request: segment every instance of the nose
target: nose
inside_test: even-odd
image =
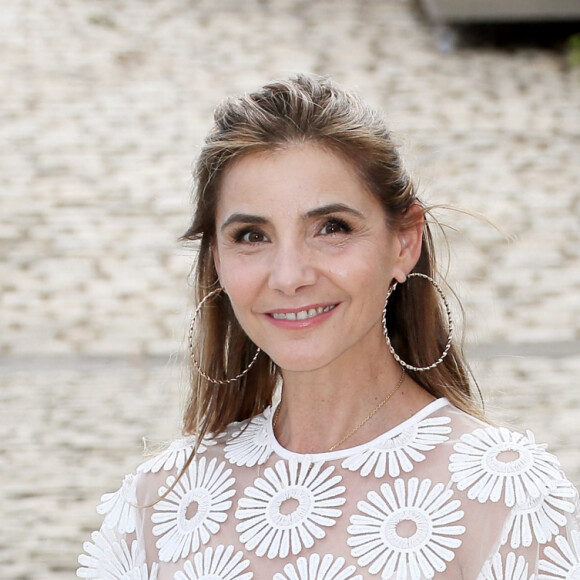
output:
[[[303,244],[293,242],[280,245],[274,253],[271,262],[269,277],[269,285],[270,289],[277,290],[287,295],[292,296],[296,295],[300,288],[312,285],[316,280],[316,269],[311,251]]]

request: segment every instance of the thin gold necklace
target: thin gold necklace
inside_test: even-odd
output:
[[[389,400],[398,390],[401,386],[406,375],[405,370],[402,369],[401,377],[396,385],[389,393],[366,417],[345,436],[339,441],[329,448],[329,452],[333,451],[344,443],[370,420]],[[280,402],[273,417],[272,428],[275,430],[279,415],[282,402]]]

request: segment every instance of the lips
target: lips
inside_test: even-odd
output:
[[[271,317],[277,320],[287,320],[289,321],[306,320],[327,312],[328,312],[337,306],[333,304],[331,305],[323,306],[291,312],[274,312],[270,313]]]

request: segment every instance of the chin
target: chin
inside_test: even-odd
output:
[[[282,372],[311,372],[316,371],[328,365],[330,361],[326,359],[323,360],[319,358],[314,359],[310,357],[292,355],[287,357],[282,356],[275,358],[271,356],[272,359]]]

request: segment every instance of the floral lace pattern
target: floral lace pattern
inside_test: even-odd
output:
[[[392,430],[361,446],[305,456],[282,448],[273,435],[271,408],[248,421],[231,424],[223,434],[204,439],[193,459],[194,437],[180,439],[139,467],[137,476],[127,476],[117,492],[103,495],[98,509],[104,524],[84,545],[77,576],[93,580],[251,580],[258,578],[277,580],[420,580],[462,577],[483,580],[580,580],[580,501],[576,489],[564,476],[556,459],[529,434],[525,435],[486,425],[440,399]]]
[[[512,549],[516,549],[521,546],[528,547],[535,541],[541,544],[547,543],[558,533],[560,528],[566,525],[567,515],[574,513],[575,505],[578,495],[572,484],[565,480],[554,482],[553,487],[544,495],[536,498],[530,497],[523,503],[515,505],[512,511],[509,524],[502,539],[502,544],[507,543],[509,538]]]
[[[267,468],[264,473],[264,478],[255,479],[254,486],[245,490],[245,497],[240,499],[236,513],[236,519],[244,520],[235,527],[240,534],[240,540],[248,550],[255,550],[258,556],[266,555],[271,559],[277,557],[285,558],[289,553],[298,554],[303,547],[311,548],[316,540],[325,537],[324,527],[333,526],[342,512],[339,508],[346,500],[342,495],[346,488],[337,484],[341,481],[341,476],[332,476],[333,466],[322,469],[323,463],[299,462],[291,459],[287,464],[283,461],[277,461],[275,469]],[[283,507],[289,503],[294,503],[287,511]]]
[[[199,461],[191,464],[190,468],[178,481],[171,475],[167,480],[167,487],[161,487],[158,492],[160,497],[164,498],[154,505],[155,511],[150,519],[155,525],[152,530],[153,536],[160,536],[156,544],[159,549],[159,557],[161,561],[177,561],[197,551],[202,544],[207,544],[211,535],[218,532],[221,524],[227,519],[227,511],[232,505],[230,499],[236,492],[231,488],[235,480],[231,476],[232,470],[225,468],[226,462],[217,463],[217,458],[212,459],[207,465],[206,458],[202,456]]]
[[[97,508],[98,513],[105,516],[103,524],[106,527],[118,529],[121,534],[134,532],[136,528],[137,506],[137,499],[134,481],[135,477],[131,474],[126,476],[121,487],[117,492],[104,494],[101,498],[101,503]]]
[[[79,555],[79,562],[82,567],[77,572],[78,577],[95,580],[157,580],[157,564],[153,564],[149,572],[145,559],[145,550],[136,540],[132,541],[130,547],[124,539],[118,540],[112,529],[104,527],[101,531],[92,533],[92,542],[85,542],[84,547],[86,554]]]
[[[487,427],[464,435],[454,447],[456,453],[451,455],[449,469],[452,474],[452,479],[460,490],[468,490],[468,497],[483,503],[487,501],[497,502],[503,499],[508,507],[525,503],[529,497],[536,498],[546,495],[553,482],[562,478],[559,464],[554,456],[546,452],[544,448],[536,444],[532,434],[528,432],[527,437],[504,428]]]
[[[255,465],[263,465],[268,459],[272,452],[272,446],[270,424],[271,411],[268,408],[262,415],[255,417],[249,422],[243,423],[235,430],[230,439],[225,446],[225,456],[228,460],[236,465],[251,467]]]
[[[210,546],[202,552],[195,553],[192,560],[185,561],[184,570],[176,573],[173,580],[251,580],[254,574],[246,571],[249,565],[249,561],[243,559],[243,552],[239,551],[234,554],[234,547],[219,545],[214,551]]]
[[[195,437],[192,436],[174,441],[168,448],[158,455],[148,460],[139,466],[138,473],[147,473],[149,472],[156,473],[162,470],[169,471],[175,468],[181,471],[192,452],[195,444]],[[205,452],[207,448],[217,443],[217,439],[210,437],[206,437],[201,441],[197,451],[199,453]]]
[[[291,564],[287,564],[284,568],[284,573],[276,573],[272,580],[364,580],[360,574],[354,574],[356,570],[355,566],[345,566],[345,559],[341,557],[334,558],[330,553],[321,558],[320,555],[315,553],[308,558],[304,557],[298,558],[295,565]]]
[[[539,580],[551,580],[555,579],[580,580],[580,531],[572,529],[569,540],[562,536],[556,537],[555,541],[556,547],[548,546],[545,550],[546,559],[540,561],[540,569]]]
[[[418,580],[424,576],[431,579],[435,572],[443,572],[455,556],[454,550],[461,545],[460,535],[465,531],[465,527],[456,523],[463,518],[464,512],[460,509],[461,501],[452,498],[453,492],[440,483],[432,486],[429,478],[419,482],[418,478],[411,478],[407,483],[401,479],[395,480],[394,485],[384,484],[380,486],[380,493],[370,492],[366,501],[359,501],[358,508],[363,513],[351,516],[351,524],[347,530],[350,536],[347,541],[353,556],[357,558],[360,566],[367,567],[370,574],[382,573],[382,578],[391,578],[396,571],[398,580]]]
[[[504,562],[501,554],[497,553],[491,561],[485,564],[477,580],[531,580],[529,573],[529,566],[526,562],[523,556],[516,556],[513,552],[509,552]]]
[[[397,477],[403,472],[408,473],[412,471],[414,464],[424,461],[426,457],[425,452],[432,450],[438,444],[448,440],[448,434],[452,431],[448,425],[451,420],[447,417],[425,419],[417,423],[410,423],[397,436],[380,438],[359,454],[349,456],[343,461],[342,466],[352,471],[360,470],[361,475],[366,476],[373,472],[376,478],[383,478],[388,471],[389,477]]]

